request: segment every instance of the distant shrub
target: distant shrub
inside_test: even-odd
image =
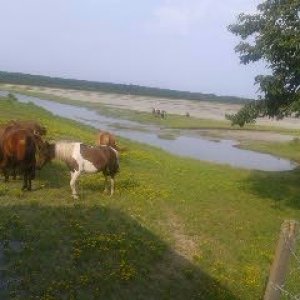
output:
[[[7,97],[9,101],[16,102],[14,101],[18,101],[17,97],[13,94],[12,93],[8,93]]]

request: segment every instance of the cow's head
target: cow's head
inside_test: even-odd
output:
[[[37,169],[41,169],[45,164],[51,161],[54,157],[54,144],[51,144],[46,141],[41,141],[43,142],[39,143],[37,154],[36,165]]]

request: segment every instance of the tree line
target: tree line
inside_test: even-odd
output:
[[[159,97],[177,99],[183,99],[201,101],[210,101],[232,103],[237,103],[244,104],[251,100],[249,99],[232,96],[218,96],[214,94],[207,94],[184,91],[157,88],[135,85],[120,84],[103,82],[89,81],[85,80],[69,79],[45,76],[20,73],[15,73],[0,71],[0,83],[41,86],[55,88],[73,89],[98,92],[102,92],[133,95],[144,96]]]

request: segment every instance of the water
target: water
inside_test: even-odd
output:
[[[176,138],[171,140],[163,139],[159,137],[163,131],[157,126],[144,125],[136,122],[108,117],[101,115],[94,111],[83,107],[57,103],[52,101],[40,99],[36,97],[32,97],[19,94],[15,94],[18,98],[20,102],[26,103],[31,102],[51,112],[56,115],[78,121],[84,124],[92,126],[104,130],[109,130],[120,136],[136,141],[152,145],[163,149],[174,154],[222,164],[227,164],[234,167],[267,171],[283,171],[295,169],[296,164],[288,160],[280,158],[274,156],[253,151],[240,149],[235,147],[237,143],[232,140],[224,140],[214,141],[205,137],[181,135]],[[0,95],[5,95],[8,93],[0,91]]]

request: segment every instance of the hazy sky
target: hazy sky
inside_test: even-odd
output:
[[[262,64],[246,66],[240,65],[238,57],[233,48],[240,40],[227,31],[226,26],[234,22],[239,12],[254,12],[260,0],[84,0],[0,0],[0,70],[81,79],[130,84],[134,84],[225,95],[249,96],[254,97],[257,87],[253,85],[255,75],[265,72]]]

